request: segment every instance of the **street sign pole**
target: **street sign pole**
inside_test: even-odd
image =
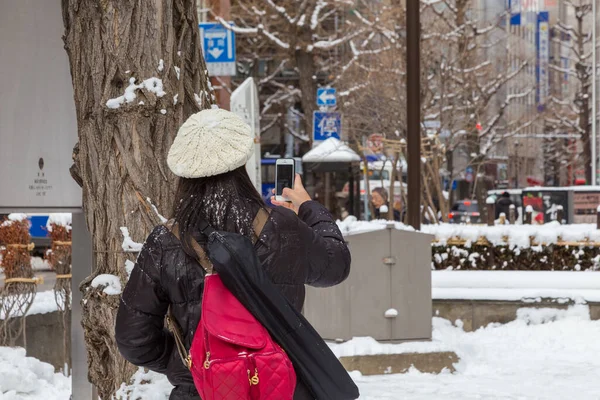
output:
[[[411,99],[407,103],[407,142],[408,186],[407,195],[408,223],[416,230],[420,229],[421,221],[420,215],[421,197],[421,160],[420,153],[421,149],[420,114],[420,14],[419,8],[420,4],[418,0],[408,0],[406,5],[407,47],[407,99]]]

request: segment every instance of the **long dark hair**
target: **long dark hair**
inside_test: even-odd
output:
[[[173,212],[173,217],[179,231],[183,246],[185,252],[195,257],[195,253],[192,248],[190,237],[200,242],[204,242],[198,228],[201,221],[206,220],[215,230],[238,233],[250,237],[253,233],[252,223],[259,209],[266,206],[262,198],[253,185],[244,166],[227,173],[205,178],[180,178],[177,188]]]

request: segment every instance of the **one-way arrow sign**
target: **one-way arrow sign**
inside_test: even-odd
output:
[[[334,106],[337,104],[336,97],[336,88],[318,88],[317,93],[317,106]]]
[[[213,48],[209,50],[208,49],[208,53],[215,59],[217,59],[221,56],[220,55],[225,51],[218,48]]]
[[[200,23],[200,32],[202,47],[209,75],[214,76],[236,76],[235,36],[233,32],[227,29],[219,23],[213,22],[207,23]]]

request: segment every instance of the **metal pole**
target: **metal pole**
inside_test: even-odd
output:
[[[407,201],[408,223],[416,229],[420,229],[421,219],[420,215],[421,197],[421,150],[420,85],[420,0],[408,0],[406,9],[407,31],[406,35],[407,49],[407,148],[408,180]]]
[[[597,68],[596,45],[596,29],[597,25],[596,6],[596,0],[592,0],[592,16],[593,20],[592,35],[592,147],[592,180],[591,184],[594,185],[598,184],[596,174],[597,176],[597,120],[597,106],[596,108],[597,100]]]
[[[91,238],[86,223],[85,217],[82,211],[72,214],[72,281],[72,287],[71,292],[72,296],[71,311],[71,357],[72,379],[72,399],[81,400],[90,400],[99,397],[93,395],[93,388],[88,379],[88,367],[87,352],[84,337],[84,332],[81,323],[83,312],[81,302],[83,296],[79,289],[80,283],[92,274],[93,260]]]

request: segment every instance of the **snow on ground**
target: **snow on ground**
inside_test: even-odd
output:
[[[597,272],[553,271],[432,271],[432,299],[502,300],[509,301],[538,301],[544,298],[552,298],[560,302],[574,301],[579,302],[600,302],[600,276]]]
[[[434,341],[439,341],[453,348],[461,359],[456,365],[457,373],[443,373],[438,375],[424,374],[413,370],[406,374],[364,377],[357,373],[353,373],[364,400],[397,400],[401,399],[420,400],[463,400],[474,399],[497,400],[503,399],[552,400],[574,399],[579,400],[600,399],[600,382],[597,378],[600,367],[600,340],[600,321],[589,321],[589,308],[581,305],[572,307],[569,311],[549,309],[521,311],[517,320],[504,325],[494,324],[471,333],[466,333],[446,320],[434,318]],[[538,321],[555,321],[539,325]]]
[[[44,314],[54,312],[58,310],[57,303],[56,305],[55,295],[53,290],[37,292],[35,297],[33,303],[27,313],[27,315],[40,314]],[[4,311],[0,309],[0,320],[4,320]],[[13,318],[17,315],[12,315]]]
[[[31,257],[31,265],[33,270],[36,271],[43,271],[52,270],[52,267],[48,261],[40,257]]]
[[[130,383],[127,386],[124,382],[117,392],[114,400],[167,400],[173,387],[169,382],[164,375],[159,374],[152,372],[146,372],[141,367],[133,376]],[[142,386],[141,382],[146,382]]]
[[[65,400],[69,399],[71,392],[71,379],[61,374],[55,372],[53,366],[30,357],[26,357],[25,350],[21,348],[16,348],[0,347],[0,400],[28,400],[32,399],[47,400]]]
[[[522,308],[518,313],[518,319],[505,325],[495,324],[466,334],[462,329],[460,321],[451,322],[440,318],[433,318],[433,339],[431,343],[380,344],[369,338],[356,338],[344,344],[330,344],[337,355],[385,353],[400,353],[408,351],[453,349],[460,357],[455,373],[445,372],[438,375],[421,373],[413,369],[405,374],[374,376],[363,376],[357,371],[350,373],[359,386],[362,400],[466,400],[473,399],[496,400],[561,400],[568,399],[585,400],[600,399],[600,382],[597,378],[600,367],[600,321],[590,321],[588,305],[575,305],[566,310]],[[52,367],[24,357],[22,351],[0,348],[0,400],[33,399],[68,399],[69,380],[53,372]],[[129,384],[123,384],[116,395],[116,400],[167,400],[172,387],[163,375],[147,373],[140,368]],[[7,390],[23,392],[6,394]]]

